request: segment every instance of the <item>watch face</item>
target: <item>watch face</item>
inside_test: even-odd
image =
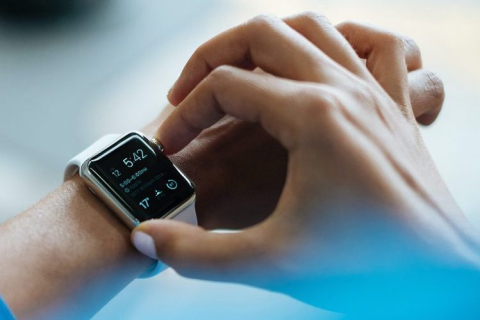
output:
[[[193,195],[195,191],[193,185],[179,172],[168,158],[161,152],[153,148],[147,139],[136,133],[132,133],[127,135],[119,141],[90,160],[88,167],[90,171],[135,217],[140,222],[155,218],[163,218]]]

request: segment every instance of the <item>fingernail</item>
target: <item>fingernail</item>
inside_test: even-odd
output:
[[[137,250],[143,254],[153,259],[158,259],[157,255],[154,241],[152,237],[145,233],[140,231],[138,231],[133,234],[132,241]]]
[[[173,84],[172,86],[169,90],[167,94],[167,98],[169,98],[173,90],[174,86]]]

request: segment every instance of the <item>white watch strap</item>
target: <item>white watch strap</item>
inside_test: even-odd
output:
[[[198,225],[198,223],[195,206],[195,202],[174,217],[173,220],[184,222],[194,225]]]
[[[82,166],[85,161],[108,146],[108,145],[112,143],[121,136],[117,134],[111,134],[103,137],[98,140],[89,147],[69,161],[65,170],[64,175],[64,181],[68,180],[78,172],[80,167]]]

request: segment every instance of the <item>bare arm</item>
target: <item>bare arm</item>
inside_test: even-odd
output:
[[[75,314],[79,317],[91,317],[116,294],[150,266],[153,260],[141,257],[130,244],[129,238],[130,232],[112,214],[83,184],[78,176],[61,186],[37,204],[22,214],[0,226],[0,255],[2,259],[2,266],[0,270],[0,291],[18,318],[34,317],[63,318],[67,315]]]

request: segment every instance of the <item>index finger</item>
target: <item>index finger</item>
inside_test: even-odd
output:
[[[194,89],[192,93],[185,99],[165,121],[157,132],[156,138],[162,143],[167,154],[177,153],[204,130],[219,121],[226,113],[239,119],[251,122],[258,122],[270,135],[281,143],[287,150],[291,150],[296,143],[297,131],[304,126],[296,106],[302,105],[302,99],[309,99],[307,90],[300,92],[305,84],[301,84],[294,81],[283,79],[264,74],[260,74],[229,66],[223,66],[216,69]],[[320,95],[315,99],[326,98],[328,94]],[[317,102],[314,107],[319,107]]]
[[[194,89],[196,85],[218,66],[225,65],[230,65],[246,69],[253,69],[257,67],[271,74],[289,79],[305,81],[319,82],[333,80],[332,74],[325,76],[325,66],[334,63],[328,57],[313,44],[289,26],[282,19],[262,15],[251,20],[244,24],[229,30],[215,37],[199,47],[188,61],[181,74],[168,96],[170,102],[175,106],[179,103]]]

